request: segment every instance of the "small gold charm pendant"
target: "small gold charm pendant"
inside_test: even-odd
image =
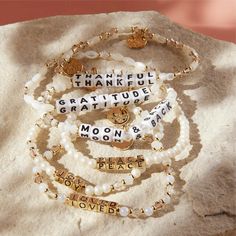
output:
[[[137,49],[144,48],[146,46],[147,42],[146,38],[141,35],[133,34],[135,35],[131,35],[127,40],[128,47],[132,49]]]
[[[83,64],[81,64],[81,63],[78,59],[74,58],[70,58],[69,61],[67,61],[63,62],[60,66],[61,67],[59,72],[60,72],[68,76],[72,76],[78,72],[83,72],[85,70]]]
[[[139,27],[135,27],[133,28],[132,29],[133,33],[132,35],[128,37],[127,42],[128,47],[132,49],[137,49],[144,48],[146,45],[148,41],[148,40],[152,39],[153,35],[147,28],[143,29],[137,28]]]
[[[130,148],[133,144],[133,140],[128,140],[130,141],[117,142],[113,142],[111,143],[113,147],[115,147],[119,149],[126,150]]]
[[[110,109],[107,113],[107,119],[111,121],[113,123],[117,125],[123,125],[127,124],[130,118],[130,116],[127,108],[125,107],[118,107]]]

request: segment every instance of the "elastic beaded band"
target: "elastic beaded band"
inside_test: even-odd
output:
[[[74,176],[72,173],[66,172],[63,170],[55,170],[54,167],[50,167],[42,158],[43,156],[40,154],[36,144],[34,140],[38,139],[37,138],[37,132],[38,134],[40,129],[39,127],[34,129],[35,133],[32,133],[34,138],[33,140],[28,140],[28,144],[32,158],[34,159],[34,162],[37,166],[33,168],[33,174],[34,172],[38,178],[42,174],[40,174],[43,170],[50,176],[52,181],[56,181],[78,192],[84,191],[84,188],[86,193],[90,195],[93,193],[97,195],[101,195],[103,191],[104,192],[107,193],[111,191],[111,186],[107,185],[108,184],[103,185],[103,190],[100,189],[102,188],[95,187],[93,191],[91,188],[93,186],[88,186],[87,192],[86,189],[85,189],[86,185],[83,180],[82,180],[78,177]],[[62,147],[54,147],[54,148],[51,153],[45,152],[44,156],[52,158],[52,156],[59,152],[61,148]],[[171,184],[173,184],[174,180],[173,176],[169,174],[167,174],[167,182]],[[46,191],[48,187],[47,185],[41,183],[41,180],[40,183],[40,188],[41,192],[42,190]],[[129,184],[128,185],[132,184],[128,178],[122,180],[124,185],[125,184]],[[118,185],[116,186],[114,185],[116,191],[122,190],[123,189],[122,185]],[[131,173],[132,178],[136,178],[138,173],[134,174],[133,172],[132,175]],[[52,177],[53,171],[55,177]],[[121,211],[121,215],[124,216],[122,213]]]

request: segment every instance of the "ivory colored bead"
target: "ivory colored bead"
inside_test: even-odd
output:
[[[175,180],[175,178],[171,175],[167,175],[166,180],[167,178],[168,183],[169,183],[173,184]]]
[[[102,195],[103,191],[103,190],[102,186],[97,185],[97,186],[94,187],[94,191],[95,195]]]
[[[32,168],[32,173],[35,174],[40,173],[41,172],[41,168],[37,166],[36,166]]]
[[[48,150],[44,152],[44,156],[47,160],[51,160],[53,156],[53,154],[51,150]]]
[[[102,186],[104,194],[105,193],[109,193],[111,190],[111,185],[107,184],[103,184]]]
[[[64,194],[58,194],[58,200],[62,202],[64,202],[66,198],[66,195]]]
[[[127,207],[121,207],[119,210],[120,215],[123,217],[124,217],[128,216],[129,212],[129,208]]]
[[[96,168],[96,160],[92,159],[91,158],[88,162],[88,165],[92,168]]]
[[[132,176],[131,175],[127,175],[129,176],[124,177],[124,182],[125,180],[126,185],[132,185],[134,180]]]
[[[46,173],[50,176],[54,173],[55,169],[53,168],[55,167],[50,166],[46,167],[46,170],[45,168]]]
[[[88,195],[93,195],[94,193],[94,187],[89,185],[90,186],[86,186],[85,190],[85,194]]]
[[[141,171],[139,169],[135,168],[131,171],[132,176],[135,178],[136,178],[140,177],[141,173]]]
[[[48,185],[44,183],[40,183],[39,186],[39,190],[40,192],[44,192],[48,189]]]
[[[169,195],[165,195],[162,200],[165,201],[163,202],[167,204],[170,203],[171,199]]]
[[[143,110],[139,107],[135,107],[133,110],[133,113],[136,115],[140,115],[142,111]]]
[[[151,216],[153,213],[153,207],[147,207],[145,208],[144,209],[144,214],[147,216]]]

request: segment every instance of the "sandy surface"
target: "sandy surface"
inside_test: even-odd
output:
[[[1,172],[0,185],[0,235],[52,235],[87,235],[127,235],[131,236],[152,235],[158,236],[173,235],[183,236],[187,235],[235,235],[236,221],[235,191],[236,114],[236,45],[217,40],[191,32],[171,22],[166,18],[154,12],[147,12],[131,13],[127,12],[107,14],[76,16],[61,16],[4,26],[0,26],[0,110],[0,168]],[[172,84],[177,91],[183,102],[182,106],[190,122],[192,151],[187,159],[172,164],[177,170],[176,196],[171,206],[164,212],[156,217],[150,218],[145,220],[122,218],[88,212],[68,207],[49,199],[38,191],[37,185],[33,183],[31,174],[32,162],[26,151],[25,142],[28,129],[33,124],[36,114],[23,101],[23,90],[24,84],[38,69],[46,60],[64,51],[79,40],[84,40],[109,28],[122,25],[131,25],[148,26],[154,31],[181,41],[193,47],[200,53],[201,65],[198,70],[189,76]],[[127,192],[118,193],[110,198],[124,204],[133,204],[144,206],[152,203],[160,195],[161,183],[160,174],[155,174],[155,168],[151,168],[138,183]],[[167,71],[174,66],[181,66],[182,61],[179,55],[163,47],[150,46],[142,51],[131,51],[125,48],[123,42],[117,42],[104,47],[112,51],[117,51],[146,63],[154,63],[162,70]],[[108,156],[112,149],[101,144],[96,144],[96,148],[89,150],[93,144],[88,141],[83,150],[85,154],[99,156],[104,149]],[[91,181],[102,181],[107,180],[107,174],[84,171],[81,173]],[[148,151],[135,145],[135,152],[144,153]],[[75,166],[70,159],[66,159],[62,164]],[[169,130],[169,135],[173,137],[174,130]],[[170,140],[165,140],[167,147]]]

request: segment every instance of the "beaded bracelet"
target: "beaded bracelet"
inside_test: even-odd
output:
[[[95,188],[92,186],[87,186],[84,191],[88,194],[93,193],[97,195],[101,195],[104,191],[106,193],[113,189],[117,191],[123,190],[123,182],[129,183],[129,185],[133,185],[133,178],[138,178],[142,175],[140,174],[145,171],[146,167],[150,167],[153,164],[164,162],[165,163],[169,163],[169,158],[174,157],[187,150],[189,151],[189,147],[188,122],[183,113],[179,115],[180,129],[180,135],[179,140],[176,145],[176,146],[165,151],[161,151],[159,155],[152,155],[147,157],[143,160],[142,158],[134,160],[132,161],[138,161],[138,166],[140,169],[136,168],[137,166],[133,166],[130,159],[125,159],[127,160],[122,159],[118,166],[117,170],[124,170],[124,167],[130,167],[126,169],[131,170],[131,174],[126,177],[120,181],[116,181],[115,184],[109,185],[108,184],[95,186]],[[68,154],[73,156],[79,161],[83,164],[88,163],[89,166],[95,168],[97,167],[100,170],[105,170],[108,165],[108,170],[114,169],[115,164],[108,161],[106,166],[105,158],[96,160],[92,159],[85,160],[85,157],[81,157],[77,151],[75,151],[74,146],[69,140],[64,131],[62,136],[64,141],[60,143],[63,144],[62,145],[68,153]],[[53,151],[47,150],[43,155],[46,159],[50,160],[53,155]],[[29,140],[32,140],[32,137],[35,138],[34,130],[29,137]],[[152,145],[155,151],[155,141]],[[51,117],[53,123],[55,123],[55,119]],[[117,158],[112,158],[115,159],[120,160]],[[50,118],[50,116],[46,118]]]
[[[152,33],[148,28],[129,27],[125,27],[120,29],[116,28],[113,28],[110,30],[102,33],[85,42],[80,42],[74,46],[57,59],[52,61],[52,65],[57,65],[56,70],[57,72],[68,76],[72,76],[82,69],[81,63],[76,63],[74,59],[79,52],[81,55],[81,50],[90,48],[90,49],[101,41],[106,41],[119,38],[120,37],[126,37],[128,47],[137,49],[144,48],[148,43],[152,41],[164,45],[175,48],[180,49],[187,55],[191,57],[192,61],[190,65],[184,69],[173,73],[161,73],[161,78],[165,80],[171,80],[175,78],[191,72],[195,70],[199,63],[199,58],[197,52],[192,48],[180,42],[170,39],[164,37],[156,33]],[[92,58],[96,58],[98,53],[90,51],[86,54]],[[145,69],[145,64],[140,63],[138,68],[142,70]],[[122,56],[118,55],[114,60],[123,60]],[[128,63],[133,62],[132,59],[126,59],[125,62]]]
[[[43,161],[43,156],[45,160],[51,160],[53,156],[62,148],[60,147],[55,147],[50,151],[46,151],[43,155],[39,153],[39,151],[36,144],[36,140],[38,135],[41,128],[39,126],[35,126],[34,130],[31,132],[31,136],[28,140],[28,144],[31,156],[33,158],[36,165],[33,169],[33,173],[40,174],[44,170],[51,178],[51,179],[56,181],[79,192],[85,189],[85,193],[89,195],[95,194],[96,195],[100,195],[103,193],[108,193],[112,190],[116,191],[120,191],[124,189],[125,185],[132,185],[134,179],[140,177],[141,173],[138,168],[133,169],[130,175],[126,177],[119,182],[116,182],[114,185],[104,184],[102,186],[98,185],[94,187],[90,186],[86,186],[85,182],[79,177],[74,176],[72,173],[61,170],[56,170],[52,167],[51,167]],[[145,166],[139,164],[144,161],[141,157],[135,161],[138,162],[138,167],[145,170]],[[174,180],[173,177],[167,177],[169,182],[173,183]],[[45,128],[49,126],[46,124],[42,127]],[[51,176],[54,171],[55,178]]]
[[[129,28],[122,29],[118,35],[118,29],[113,27],[110,31],[104,32],[88,41],[79,43],[63,54],[59,58],[52,60],[47,65],[51,68],[55,68],[55,71],[59,73],[71,76],[80,71],[84,71],[83,65],[78,61],[74,57],[82,50],[94,46],[102,40],[114,39],[120,36],[124,35],[129,36],[127,40],[129,48],[141,48],[145,46],[148,41],[153,41],[173,47],[180,48],[187,54],[191,56],[193,60],[189,67],[183,70],[179,71],[175,73],[163,73],[163,76],[159,77],[165,80],[171,80],[176,77],[190,72],[196,69],[199,63],[198,55],[195,50],[186,45],[183,44],[176,41],[167,39],[157,34],[153,34],[147,29],[140,29],[136,27],[132,27],[130,32]],[[42,104],[42,102],[48,103],[52,95],[55,91],[55,87],[49,87],[47,91],[38,98],[39,101],[35,100],[32,95],[28,95],[29,90],[34,90],[37,86],[44,78],[44,76],[47,72],[47,68],[43,68],[40,73],[36,74],[31,81],[28,82],[25,87],[25,101],[30,104],[35,108],[43,111],[43,113],[53,110],[53,107],[48,104]],[[111,55],[105,52],[101,54],[95,53],[90,51],[82,54],[82,58],[84,56],[88,57],[95,59],[98,55],[106,57]],[[64,81],[64,85],[58,86],[63,88],[63,90],[72,86],[71,82],[69,81]],[[137,68],[142,71],[147,67],[142,63],[138,63]],[[136,63],[131,59],[126,57],[124,61],[127,63]],[[121,60],[125,57],[118,55],[115,59]]]
[[[33,172],[35,175],[35,182],[39,184],[39,188],[40,192],[46,192],[50,198],[58,199],[66,204],[83,209],[90,210],[96,212],[101,212],[106,213],[112,215],[116,215],[134,217],[147,217],[151,216],[166,204],[170,203],[170,196],[175,192],[172,186],[174,181],[173,172],[170,168],[166,169],[166,193],[160,201],[155,202],[152,206],[139,209],[120,205],[115,202],[106,201],[79,193],[58,193],[58,188],[55,193],[55,188],[52,190],[46,180],[41,173],[41,170],[45,170],[49,177],[52,172],[53,168],[43,162],[39,163],[39,159],[40,155],[38,156],[39,152],[36,145],[32,142],[28,142],[31,151],[31,155],[34,159],[34,163],[40,164],[40,169],[36,167],[33,168]],[[70,173],[63,171],[58,170],[55,173],[57,177],[56,179],[51,179],[51,185],[56,181],[65,185],[66,186],[78,191],[84,188],[83,182],[82,182],[77,178]],[[110,189],[105,184],[103,187],[105,191]],[[129,184],[129,182],[123,182],[123,184]],[[91,192],[88,193],[91,195]]]

